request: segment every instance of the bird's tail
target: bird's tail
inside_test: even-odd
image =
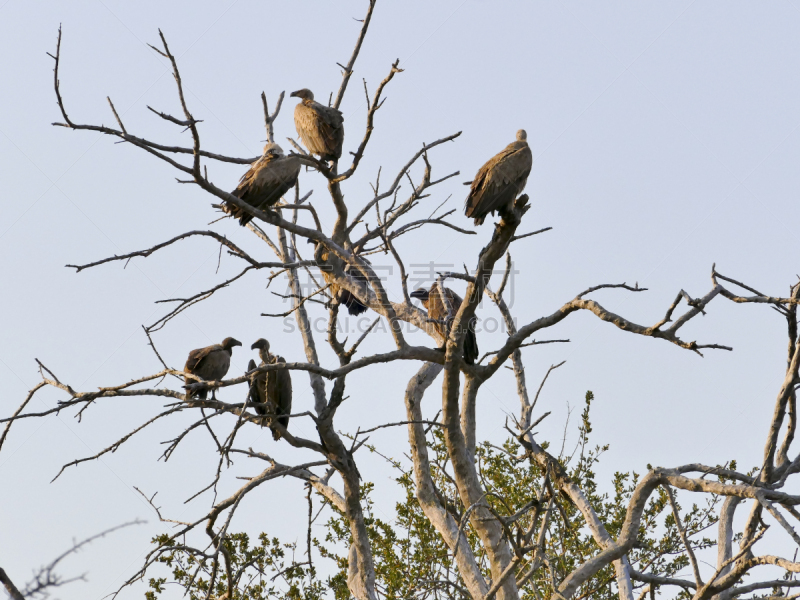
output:
[[[200,400],[205,400],[207,397],[207,389],[202,389],[197,391],[193,391],[189,389],[186,389],[186,399],[189,400],[197,399]],[[197,380],[188,378],[185,378],[185,382],[186,386],[190,384],[197,383]]]
[[[351,316],[356,316],[364,313],[368,308],[350,292],[347,290],[342,290],[337,297],[339,303],[347,307],[348,311]]]
[[[245,226],[253,219],[253,215],[224,200],[220,207],[223,211],[232,217],[238,219],[241,226]]]
[[[279,416],[276,420],[283,428],[288,429],[289,418],[288,414],[284,416]],[[278,440],[281,436],[281,435],[276,428],[271,428],[274,440]],[[282,409],[278,406],[277,411],[278,414],[285,413],[286,409]]]
[[[474,318],[469,321],[469,327],[465,337],[464,346],[464,359],[466,363],[472,365],[478,359],[479,353],[478,345],[475,330],[477,319]]]

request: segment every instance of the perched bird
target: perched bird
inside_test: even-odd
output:
[[[251,380],[250,401],[254,403],[256,411],[261,415],[268,415],[267,404],[271,403],[274,407],[274,414],[278,416],[277,420],[283,427],[287,429],[291,411],[292,397],[292,386],[290,373],[288,369],[281,369],[256,374]],[[270,354],[269,350],[270,346],[268,341],[262,338],[252,344],[251,349],[258,349],[261,360],[261,366],[268,364],[285,363],[284,357]],[[273,438],[277,440],[281,436],[275,427],[271,427]],[[257,369],[255,361],[251,360],[247,371]]]
[[[498,212],[503,216],[505,212],[513,207],[514,200],[523,190],[532,167],[532,154],[527,142],[527,133],[523,130],[519,130],[516,135],[516,140],[482,166],[471,183],[470,191],[465,203],[465,213],[467,217],[474,218],[475,225],[481,225],[488,214]]]
[[[274,143],[265,144],[263,155],[251,167],[240,180],[239,184],[232,194],[254,207],[260,209],[275,205],[285,193],[295,185],[301,166],[299,159],[294,156],[285,156],[280,146]],[[225,210],[234,217],[239,219],[240,225],[245,226],[253,217],[250,213],[230,203],[225,203]]]
[[[221,380],[228,373],[233,347],[243,345],[239,341],[231,337],[227,337],[221,343],[198,349],[192,350],[189,355],[183,371],[194,375],[206,381],[212,381]],[[198,399],[205,400],[207,396],[207,390],[203,389],[195,393],[187,392],[187,396],[191,398],[196,395]],[[196,380],[185,376],[185,384],[196,383]],[[212,399],[216,399],[214,390],[212,390]]]
[[[338,302],[346,307],[350,316],[356,316],[365,313],[367,308],[359,299],[348,290],[334,285],[335,290],[332,289]],[[367,285],[367,279],[360,270],[352,266],[348,265],[344,270],[345,275],[354,279]],[[323,270],[323,277],[325,273]]]
[[[443,338],[447,337],[447,328],[445,323],[448,319],[448,308],[441,296],[438,283],[434,283],[428,291],[421,287],[410,294],[411,297],[419,299],[428,313],[428,317],[438,322],[434,323],[434,327]],[[474,364],[478,357],[479,352],[475,330],[477,323],[477,317],[473,315],[469,321],[464,342],[464,359],[467,364]],[[462,298],[448,288],[444,288],[452,310],[451,318],[455,316],[462,302]]]
[[[311,154],[318,154],[322,160],[336,160],[341,157],[344,136],[343,117],[342,113],[337,109],[325,106],[315,101],[313,93],[305,88],[291,93],[290,96],[301,98],[301,102],[295,108],[294,117],[296,129],[303,143]]]
[[[316,247],[315,254],[315,259],[320,263],[324,263],[320,266],[323,278],[330,286],[331,295],[337,300],[339,304],[343,305],[348,309],[348,313],[352,316],[356,316],[366,312],[367,306],[348,290],[336,284],[331,274],[332,268],[329,263],[334,262],[340,265],[344,265],[344,262],[337,256],[331,256],[329,252],[318,244],[315,240],[309,240],[309,243],[313,243]],[[345,265],[342,270],[346,276],[360,282],[365,286],[368,286],[368,280],[358,268],[350,265]]]

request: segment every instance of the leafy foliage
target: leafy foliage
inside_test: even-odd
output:
[[[500,448],[486,442],[477,447],[476,461],[490,511],[502,521],[515,552],[526,555],[516,573],[522,598],[550,600],[554,587],[568,574],[599,551],[580,512],[566,496],[555,492],[547,474],[523,452],[520,444],[511,437]],[[373,483],[364,483],[361,492],[374,559],[378,590],[386,600],[469,597],[454,565],[453,555],[423,513],[416,499],[414,478],[411,466],[386,458],[398,474],[396,478],[403,497],[396,505],[394,522],[388,522],[374,515]],[[311,540],[317,554],[330,563],[332,574],[323,579],[307,560],[297,560],[296,547],[262,533],[253,548],[246,533],[235,534],[226,546],[230,573],[219,575],[214,598],[225,598],[230,577],[235,582],[233,600],[259,600],[270,598],[314,600],[324,597],[346,600],[351,597],[347,584],[347,553],[351,540],[346,516],[331,508],[323,540]],[[615,473],[607,492],[597,482],[596,469],[608,445],[590,446],[590,411],[594,396],[590,390],[586,395],[574,453],[559,458],[574,482],[583,490],[612,537],[619,535],[633,490],[640,479],[637,473]],[[628,555],[633,568],[657,575],[674,576],[689,565],[665,490],[659,489],[651,498],[643,514],[638,545]],[[432,475],[442,501],[467,537],[485,575],[489,578],[488,562],[456,489],[442,432],[434,426],[428,434]],[[171,569],[171,582],[186,589],[191,600],[206,598],[210,572],[204,560],[178,545],[160,560]],[[716,523],[717,498],[712,497],[706,506],[693,505],[687,512],[680,508],[683,528],[698,551],[715,545],[701,533]],[[610,565],[585,583],[575,597],[609,600],[617,597],[614,568]],[[151,579],[147,600],[155,600],[168,584],[166,578]],[[169,538],[165,536],[153,541],[161,545]]]
[[[223,546],[228,571],[218,575],[212,597],[221,600],[259,600],[267,598],[293,600],[317,600],[323,597],[326,585],[317,580],[313,566],[296,560],[296,544],[283,544],[276,538],[270,538],[265,532],[259,535],[257,544],[251,547],[250,538],[246,533],[236,533],[227,537]],[[145,594],[146,600],[157,600],[169,585],[178,585],[186,590],[186,596],[191,600],[204,600],[208,595],[208,587],[212,577],[211,556],[200,557],[190,548],[170,542],[168,535],[161,535],[153,541],[158,545],[171,544],[174,550],[161,556],[158,561],[170,569],[172,579],[163,578],[151,578],[149,582],[150,591]],[[234,592],[232,597],[228,595],[228,583],[234,580]]]

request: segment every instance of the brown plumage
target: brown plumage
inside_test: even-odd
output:
[[[301,166],[300,162],[296,156],[285,156],[280,146],[274,143],[268,143],[264,148],[264,153],[251,167],[240,180],[239,185],[231,194],[256,208],[262,209],[277,204],[282,196],[295,185]],[[235,218],[239,219],[240,225],[245,226],[254,217],[244,210],[232,204],[226,203],[225,210]]]
[[[290,372],[287,368],[257,374],[251,381],[250,400],[254,403],[256,411],[262,415],[268,414],[267,404],[271,404],[274,408],[274,414],[278,416],[277,420],[284,428],[288,428],[289,418],[292,402],[292,386]],[[251,349],[258,349],[261,360],[261,366],[268,364],[285,363],[284,357],[270,354],[268,341],[262,338],[252,344]],[[272,435],[275,440],[280,439],[280,434],[275,427],[271,427]],[[255,361],[251,360],[247,370],[250,371],[256,368]]]
[[[212,381],[221,380],[228,373],[233,347],[243,345],[239,341],[231,337],[227,337],[221,343],[198,349],[192,350],[189,355],[183,371],[194,375],[206,381]],[[205,400],[207,396],[207,390],[203,389],[194,394],[187,392],[187,396]],[[195,379],[185,377],[185,384],[197,383]],[[212,390],[212,398],[216,399],[214,390]]]
[[[409,295],[420,300],[427,311],[429,318],[441,322],[434,323],[434,327],[443,338],[447,338],[447,328],[444,323],[448,320],[448,308],[441,296],[438,283],[434,283],[428,291],[420,287]],[[474,314],[469,321],[464,341],[464,359],[467,364],[474,364],[478,357],[479,352],[475,330],[477,323],[477,318]],[[444,288],[448,300],[452,307],[452,319],[464,300],[449,288]]]
[[[359,269],[349,265],[344,265],[344,262],[339,257],[330,255],[328,251],[314,240],[309,240],[309,243],[313,243],[316,247],[315,254],[315,258],[319,264],[323,278],[326,283],[330,285],[330,293],[340,304],[345,306],[351,316],[356,316],[366,312],[367,308],[359,299],[348,290],[339,286],[335,281],[331,274],[332,268],[331,263],[335,263],[343,267],[343,271],[345,275],[357,281],[361,282],[364,286],[368,286],[368,280]]]
[[[516,140],[482,166],[471,183],[470,191],[465,203],[465,213],[467,217],[473,218],[476,225],[481,225],[488,214],[498,212],[503,216],[506,210],[511,208],[515,199],[523,190],[532,167],[532,154],[526,140],[527,136],[525,130],[518,130]]]
[[[295,107],[294,118],[296,129],[303,143],[310,153],[319,155],[322,160],[336,160],[341,157],[344,136],[343,115],[338,109],[326,106],[314,101],[314,94],[309,90],[304,88],[289,94],[293,97],[299,97],[302,101]]]

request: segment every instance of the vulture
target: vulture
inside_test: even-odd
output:
[[[516,140],[482,166],[471,183],[470,191],[465,203],[465,213],[467,217],[473,218],[476,225],[481,225],[488,214],[497,212],[503,217],[505,211],[511,209],[516,198],[523,190],[532,167],[532,154],[527,142],[527,133],[523,130],[519,130],[516,135]]]
[[[289,369],[282,369],[255,374],[251,381],[250,400],[255,406],[256,412],[261,415],[268,414],[267,404],[271,403],[274,407],[274,414],[279,416],[277,420],[283,427],[287,429],[291,411],[292,397],[292,387]],[[261,360],[261,366],[267,364],[286,363],[285,359],[281,356],[271,355],[269,351],[270,346],[268,341],[262,338],[252,344],[251,349],[258,349]],[[248,372],[257,369],[255,361],[251,360],[248,367]],[[280,439],[280,433],[272,426],[273,439]]]
[[[233,347],[243,345],[239,341],[231,337],[227,337],[221,343],[190,351],[184,371],[207,381],[221,380],[228,373]],[[204,389],[195,393],[187,392],[187,396],[192,397],[196,394],[197,399],[205,400],[207,396],[207,390]],[[185,384],[197,383],[195,379],[186,376]],[[212,389],[212,399],[215,399],[215,393]]]
[[[340,304],[345,306],[351,316],[356,316],[366,312],[367,308],[359,299],[348,290],[342,288],[335,284],[331,275],[331,267],[324,263],[320,268],[324,279],[327,283],[331,284],[330,293]],[[324,247],[320,247],[316,240],[309,240],[309,243],[313,243],[316,247],[315,258],[318,262],[327,263],[335,261],[342,265],[343,261],[335,256],[331,258],[328,252]],[[368,286],[368,280],[358,268],[350,265],[345,265],[342,270],[346,276],[361,282],[364,286]]]
[[[296,129],[303,143],[311,154],[319,155],[322,160],[336,160],[341,157],[344,136],[343,115],[338,109],[326,106],[314,101],[314,94],[309,90],[305,88],[291,93],[290,96],[301,98],[295,109],[294,118]]]
[[[415,290],[409,296],[419,299],[428,312],[428,318],[443,322],[447,320],[448,314],[448,307],[442,300],[438,283],[434,283],[428,291],[423,288]],[[466,363],[472,365],[477,360],[479,351],[475,332],[477,321],[477,317],[473,315],[469,321],[464,343],[464,359]],[[444,288],[453,311],[452,317],[454,317],[462,302],[462,298],[448,288]],[[434,323],[434,327],[443,338],[447,338],[447,328],[444,323]]]
[[[346,307],[350,316],[356,316],[366,312],[367,308],[359,299],[348,290],[335,286],[331,286],[335,288],[335,296],[338,302]],[[368,280],[359,269],[349,265],[344,270],[345,275],[363,283],[365,286],[368,285]],[[323,278],[325,275],[325,271],[323,271]]]
[[[280,146],[274,143],[268,143],[264,148],[263,154],[251,167],[240,180],[239,184],[232,194],[255,208],[262,209],[277,204],[282,196],[295,185],[301,166],[299,159],[294,156],[285,156]],[[253,215],[232,204],[225,204],[225,210],[235,218],[239,219],[240,224],[244,226],[253,219]]]

